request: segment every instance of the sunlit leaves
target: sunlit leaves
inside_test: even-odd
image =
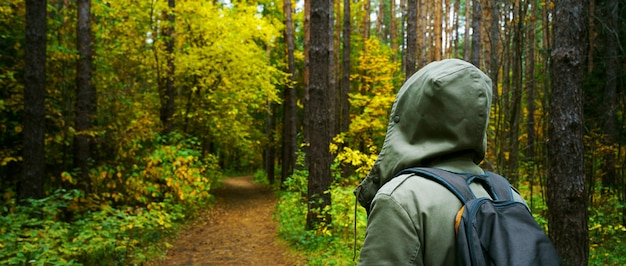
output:
[[[343,163],[354,167],[359,177],[363,178],[368,172],[377,156],[378,149],[382,144],[386,132],[388,116],[395,98],[395,94],[400,85],[399,63],[392,61],[391,51],[388,47],[381,45],[377,39],[372,38],[365,42],[366,50],[359,53],[356,69],[351,77],[352,82],[358,86],[350,95],[351,113],[351,119],[349,132],[335,138],[333,143],[344,143],[348,145],[337,153],[337,159]]]

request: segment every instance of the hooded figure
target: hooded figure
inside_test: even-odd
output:
[[[368,212],[368,221],[365,239],[358,264],[369,265],[455,265],[455,243],[454,218],[461,205],[460,201],[444,187],[431,180],[415,175],[395,175],[402,170],[411,167],[432,167],[458,173],[486,174],[478,165],[484,158],[487,145],[486,133],[492,97],[492,81],[483,72],[471,64],[457,59],[448,59],[428,64],[406,81],[398,93],[392,108],[386,136],[382,149],[372,169],[355,191],[359,202]],[[471,184],[471,188],[477,197],[490,197],[480,184]],[[516,201],[525,202],[516,193]]]

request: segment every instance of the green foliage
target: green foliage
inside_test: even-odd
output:
[[[155,256],[161,256],[163,249],[169,244],[158,241],[174,232],[176,222],[182,218],[182,208],[167,202],[153,203],[147,208],[113,208],[105,206],[98,210],[79,214],[67,212],[71,207],[83,199],[78,191],[57,190],[49,197],[39,200],[30,200],[24,205],[16,205],[10,208],[5,206],[0,217],[0,265],[22,265],[26,264],[39,265],[95,265],[136,264],[144,262]]]
[[[597,199],[593,207],[589,208],[589,232],[590,252],[589,265],[622,265],[626,264],[626,245],[624,245],[626,228],[623,224],[616,222],[623,219],[625,207],[614,195],[609,194],[605,194]]]
[[[364,235],[366,223],[366,215],[363,208],[358,207],[356,222],[354,217],[356,204],[353,192],[353,187],[336,184],[332,185],[330,190],[332,201],[332,208],[320,211],[320,215],[324,215],[328,212],[332,217],[332,224],[321,226],[315,230],[305,230],[307,210],[307,196],[308,170],[296,169],[293,175],[286,180],[284,184],[285,189],[281,193],[275,216],[279,223],[278,234],[302,252],[307,254],[309,265],[355,265],[356,263],[353,259],[355,248],[358,255]],[[353,235],[355,222],[357,227],[357,236]]]
[[[377,156],[385,136],[389,112],[394,101],[396,92],[400,87],[402,81],[399,73],[399,63],[392,61],[392,52],[390,48],[381,44],[376,38],[365,41],[365,49],[359,52],[355,74],[351,75],[351,80],[358,88],[350,93],[351,119],[349,131],[336,135],[329,150],[337,155],[335,159],[342,166],[349,166],[355,169],[356,174],[348,183],[353,183],[364,178],[371,168]]]

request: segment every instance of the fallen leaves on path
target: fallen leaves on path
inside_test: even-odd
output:
[[[168,249],[166,260],[159,265],[304,265],[304,260],[291,251],[287,245],[279,239],[276,232],[277,224],[272,218],[277,199],[273,192],[268,188],[253,182],[251,176],[228,178],[223,181],[224,185],[211,192],[217,197],[217,202],[200,215],[192,225],[180,234],[179,238],[172,243],[172,247]]]

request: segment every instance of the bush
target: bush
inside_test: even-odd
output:
[[[307,195],[308,171],[296,169],[293,175],[288,178],[283,185],[285,189],[281,192],[275,216],[279,223],[278,231],[279,235],[293,246],[308,255],[309,260],[306,264],[313,265],[352,265],[357,263],[352,259],[360,249],[364,237],[366,222],[366,215],[363,208],[358,207],[356,221],[354,217],[356,204],[355,198],[352,193],[354,186],[338,185],[342,183],[339,179],[332,185],[330,190],[332,201],[332,207],[326,211],[330,212],[332,219],[331,224],[312,230],[305,230],[307,207]],[[354,230],[355,221],[358,229],[355,237]]]

